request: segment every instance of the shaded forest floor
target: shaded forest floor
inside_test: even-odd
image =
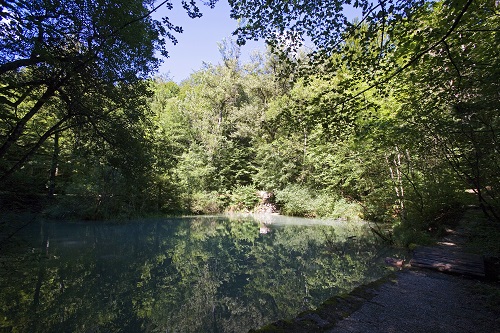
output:
[[[326,301],[315,310],[300,314],[295,319],[278,321],[255,332],[325,332],[332,333],[355,332],[420,332],[424,333],[439,332],[500,332],[500,228],[485,219],[478,210],[469,209],[456,224],[445,228],[445,233],[435,246],[452,246],[461,251],[479,254],[485,257],[486,278],[482,279],[442,273],[425,269],[416,269],[408,266],[382,279],[357,288],[347,295],[336,296]]]

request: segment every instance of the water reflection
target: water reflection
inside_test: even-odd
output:
[[[250,217],[234,216],[230,217],[200,217],[139,221],[124,224],[88,223],[51,223],[46,221],[31,225],[18,236],[16,246],[2,251],[0,271],[0,328],[7,331],[28,332],[242,332],[314,307],[330,296],[345,291],[383,274],[385,269],[379,263],[381,248],[361,225],[335,221],[328,222],[304,219],[283,220],[277,217],[265,221]]]

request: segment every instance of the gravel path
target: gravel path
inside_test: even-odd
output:
[[[338,322],[333,329],[325,331],[329,333],[358,332],[382,332],[386,333],[395,332],[429,333],[436,332],[445,333],[478,332],[500,332],[500,313],[487,305],[488,300],[484,282],[425,270],[408,270],[397,273],[395,280],[384,284],[375,292],[376,296],[366,302],[356,311],[346,318]],[[489,284],[488,288],[499,288]]]
[[[389,277],[355,289],[348,295],[334,297],[313,311],[303,313],[291,320],[281,320],[251,332],[307,333],[321,332],[334,333],[390,333],[394,332],[429,333],[500,333],[500,284],[422,269],[405,269],[396,273]]]
[[[433,271],[425,269],[406,268],[385,278],[355,289],[350,294],[336,296],[322,304],[315,310],[300,314],[296,318],[289,320],[281,320],[251,332],[302,333],[324,332],[331,333],[442,333],[500,333],[500,279],[493,282]],[[461,225],[452,230],[447,230],[447,235],[436,244],[436,248],[449,249],[456,251],[465,251],[464,247],[470,236],[468,231]],[[465,222],[476,221],[478,217],[471,214]]]

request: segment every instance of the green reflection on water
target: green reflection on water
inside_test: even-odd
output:
[[[383,250],[374,240],[363,226],[342,222],[270,217],[259,218],[237,217],[198,217],[127,222],[123,224],[91,223],[60,223],[40,222],[31,225],[18,234],[13,245],[2,249],[0,272],[0,329],[15,332],[244,332],[281,318],[291,317],[303,310],[313,308],[329,297],[383,275],[386,271],[379,259]]]

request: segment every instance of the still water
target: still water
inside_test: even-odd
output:
[[[13,332],[244,332],[276,320],[293,316],[304,310],[313,308],[330,297],[388,273],[380,258],[391,254],[379,244],[363,224],[343,222],[266,216],[261,218],[209,216],[139,220],[116,223],[34,221],[3,243],[0,254],[0,331]]]

